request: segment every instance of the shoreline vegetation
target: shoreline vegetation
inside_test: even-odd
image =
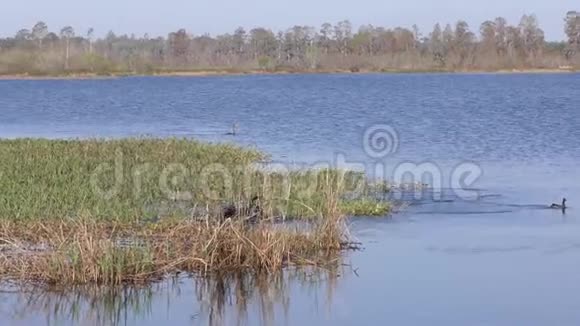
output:
[[[113,72],[101,74],[86,72],[76,72],[49,74],[40,73],[36,74],[23,73],[21,74],[0,74],[0,80],[48,80],[52,79],[59,80],[110,79],[115,79],[127,77],[201,77],[224,76],[265,75],[284,75],[317,74],[424,74],[547,74],[576,73],[580,72],[579,70],[573,67],[562,67],[558,68],[535,68],[513,69],[494,69],[490,70],[464,69],[457,70],[443,69],[398,69],[364,70],[355,71],[347,70],[240,70],[232,69],[200,70],[162,71],[146,73],[132,72]]]
[[[180,273],[198,273],[203,275],[232,272],[276,272],[287,266],[329,266],[340,262],[341,251],[359,248],[349,235],[345,215],[388,216],[392,209],[391,203],[377,200],[372,194],[389,191],[389,184],[371,184],[363,173],[328,169],[297,171],[270,171],[264,167],[269,157],[257,151],[226,144],[211,144],[185,139],[138,139],[114,140],[55,140],[33,139],[0,140],[0,188],[4,189],[0,201],[0,279],[26,283],[54,285],[95,284],[114,285],[149,282]],[[259,219],[251,221],[246,218],[250,210],[259,207]],[[234,205],[236,213],[226,219],[223,205]],[[254,198],[259,198],[259,206],[254,206]]]
[[[580,12],[570,11],[562,14],[565,39],[548,41],[536,15],[525,14],[516,22],[509,22],[501,16],[483,22],[478,26],[471,26],[463,20],[445,24],[436,23],[430,30],[421,30],[415,25],[404,27],[361,25],[356,27],[348,20],[316,26],[297,25],[283,30],[275,31],[266,27],[238,28],[230,33],[216,35],[183,29],[171,32],[164,36],[152,36],[146,33],[118,35],[111,31],[97,35],[95,30],[76,31],[71,25],[52,30],[45,22],[40,21],[28,28],[19,29],[13,36],[0,38],[0,76],[65,76],[83,78],[99,76],[148,75],[207,75],[273,73],[394,72],[555,72],[580,69]]]

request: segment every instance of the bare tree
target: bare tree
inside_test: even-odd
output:
[[[491,21],[488,20],[481,24],[480,28],[480,32],[482,45],[486,50],[495,50],[496,44],[496,27],[495,22]]]
[[[422,37],[422,35],[419,28],[416,24],[413,24],[412,29],[414,38],[416,42],[415,44],[417,47],[418,43]]]
[[[32,30],[32,37],[37,41],[39,49],[41,49],[43,40],[48,33],[48,29],[47,24],[41,21],[35,24]]]
[[[70,46],[71,40],[75,35],[74,29],[70,26],[65,26],[67,27],[62,28],[60,32],[61,39],[63,39],[65,43],[65,63],[64,65],[66,71],[70,68]]]
[[[94,30],[93,28],[89,28],[87,32],[87,36],[86,36],[88,44],[88,53],[91,54],[93,53],[93,44]]]
[[[568,38],[568,45],[566,49],[565,56],[569,61],[580,49],[580,12],[575,11],[571,11],[567,13],[565,20],[565,32]]]
[[[498,17],[494,20],[495,30],[495,46],[499,57],[505,56],[507,53],[507,26],[508,24],[506,19],[502,17]]]
[[[444,67],[446,62],[446,53],[444,44],[443,33],[441,27],[438,22],[434,27],[430,35],[429,40],[429,48],[431,55],[432,53],[433,61],[440,67]]]
[[[460,21],[456,23],[454,38],[455,44],[454,48],[455,54],[459,56],[459,65],[463,66],[471,51],[474,40],[474,35],[469,29],[469,25],[464,21]]]
[[[444,46],[447,51],[451,50],[455,42],[455,38],[454,31],[451,25],[447,24],[443,32],[442,37]]]
[[[277,42],[275,34],[270,30],[263,28],[255,28],[250,31],[250,45],[254,59],[258,59],[260,57],[274,57],[277,47]]]
[[[244,28],[242,27],[238,27],[240,28],[237,28],[233,35],[232,39],[234,52],[240,57],[244,55],[245,53],[247,34]]]
[[[176,32],[170,33],[168,38],[169,40],[169,47],[172,59],[180,65],[184,65],[187,61],[187,57],[189,50],[189,37],[185,29],[181,29]]]
[[[497,64],[497,59],[498,51],[496,45],[497,34],[495,22],[488,20],[481,24],[480,29],[480,34],[479,55],[481,58],[480,60],[483,64],[492,66]]]
[[[348,55],[348,48],[349,42],[352,37],[352,24],[347,20],[338,23],[335,27],[334,33],[335,37],[338,47],[340,53],[344,55]]]
[[[27,29],[22,29],[18,31],[15,36],[15,39],[21,41],[31,40],[32,39],[32,35],[30,31]]]
[[[358,33],[353,36],[351,46],[353,51],[358,55],[373,55],[374,51],[374,27],[371,25],[364,25],[359,28]]]
[[[515,65],[516,61],[517,63],[522,56],[523,41],[522,41],[521,30],[517,27],[511,26],[506,27],[506,44],[507,54],[510,60],[511,65]]]
[[[332,46],[333,32],[332,25],[329,23],[325,23],[321,26],[320,35],[318,41],[319,46],[323,49],[323,54],[328,54],[330,51]]]
[[[530,59],[534,59],[540,56],[542,50],[544,46],[544,32],[539,26],[538,20],[535,15],[524,15],[521,20],[519,26],[522,39],[522,45],[526,55]]]

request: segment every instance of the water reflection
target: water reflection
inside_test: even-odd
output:
[[[250,318],[259,318],[260,323],[264,325],[276,325],[282,320],[287,320],[290,309],[290,295],[294,286],[306,287],[315,292],[322,290],[321,283],[326,283],[326,303],[331,303],[334,289],[339,276],[335,269],[323,270],[312,270],[299,269],[277,274],[266,274],[252,275],[241,273],[233,275],[198,279],[194,281],[195,291],[199,305],[199,319],[202,325],[218,325],[231,324],[232,320],[238,325],[250,325]]]
[[[159,284],[154,286],[114,288],[102,287],[75,287],[64,290],[33,288],[20,292],[15,296],[2,299],[10,303],[8,311],[12,311],[11,318],[15,321],[21,321],[25,324],[34,316],[41,315],[47,325],[81,324],[102,325],[127,325],[131,322],[149,317],[152,312],[152,298],[159,288]]]
[[[290,297],[294,290],[304,291],[317,298],[324,297],[322,301],[312,300],[318,305],[323,305],[327,309],[332,308],[332,300],[336,286],[344,267],[337,266],[327,269],[312,268],[288,269],[281,273],[271,274],[251,274],[242,272],[208,277],[175,277],[156,284],[141,286],[126,286],[121,288],[99,287],[76,287],[65,289],[47,289],[36,287],[10,289],[5,285],[0,296],[3,308],[0,313],[14,322],[20,322],[24,325],[32,324],[63,325],[141,325],[153,322],[155,314],[176,315],[189,317],[189,325],[222,325],[226,324],[245,325],[276,325],[288,319],[291,305]]]

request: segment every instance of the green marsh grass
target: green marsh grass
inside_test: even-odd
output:
[[[254,168],[255,164],[265,160],[267,156],[255,150],[241,148],[231,145],[217,145],[182,139],[61,140],[19,139],[15,140],[0,140],[0,219],[58,219],[83,215],[89,215],[97,219],[125,221],[137,221],[161,216],[186,217],[206,207],[206,214],[213,215],[223,202],[236,203],[245,207],[253,196],[260,196],[264,212],[271,216],[294,217],[317,217],[325,204],[322,194],[327,184],[321,181],[328,177],[334,177],[336,183],[341,181],[340,195],[357,187],[364,181],[364,174],[332,170],[269,172]],[[388,209],[376,211],[377,204],[366,199],[357,203],[357,210],[351,211],[365,215],[386,214]]]
[[[0,277],[52,284],[117,284],[146,282],[179,272],[213,273],[231,271],[273,272],[289,265],[322,265],[337,261],[341,250],[352,247],[344,221],[345,213],[360,215],[386,215],[390,208],[370,199],[344,201],[344,194],[368,187],[364,174],[337,170],[269,171],[259,167],[268,157],[258,151],[225,144],[210,144],[184,139],[144,139],[111,140],[50,140],[32,139],[0,140]],[[258,197],[263,222],[250,226],[242,220],[253,197]],[[308,228],[277,228],[266,222],[274,219],[298,220],[308,224]],[[224,219],[219,215],[225,203],[237,205],[240,218]]]

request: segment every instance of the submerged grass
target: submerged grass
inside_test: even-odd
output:
[[[58,140],[18,139],[0,141],[0,233],[0,277],[18,280],[64,285],[93,283],[111,285],[146,282],[179,272],[220,273],[231,271],[273,272],[289,265],[321,265],[336,263],[343,249],[352,248],[344,221],[344,214],[367,215],[386,215],[391,208],[367,196],[368,183],[362,173],[333,170],[299,171],[270,171],[259,164],[268,158],[258,151],[227,145],[208,144],[184,139]],[[244,219],[251,207],[252,198],[258,198],[260,217],[256,224],[249,225]],[[236,206],[236,217],[225,219],[222,213],[225,204]],[[363,199],[343,199],[348,192],[361,192]],[[269,223],[280,220],[293,220],[292,224]]]
[[[390,203],[383,201],[374,200],[370,198],[364,198],[366,199],[350,200],[345,200],[341,201],[339,206],[341,211],[342,212],[348,215],[355,216],[386,216],[392,211],[392,207]]]

